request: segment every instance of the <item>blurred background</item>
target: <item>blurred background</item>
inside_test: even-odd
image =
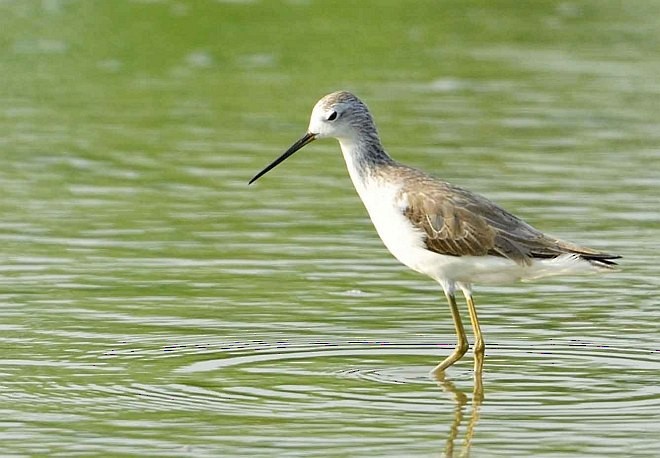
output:
[[[658,269],[660,157],[660,4],[656,2],[586,1],[528,1],[112,0],[5,0],[0,2],[0,277],[0,450],[4,455],[317,456],[451,456],[454,452],[479,456],[654,456],[660,448]],[[370,106],[386,148],[394,158],[486,195],[547,233],[623,256],[621,272],[606,276],[560,279],[531,284],[477,287],[476,298],[487,346],[483,404],[472,395],[471,357],[452,368],[450,384],[438,386],[426,373],[451,350],[455,335],[440,287],[399,265],[382,246],[350,182],[336,141],[315,142],[250,188],[246,182],[305,132],[311,108],[320,97],[339,88],[353,91]]]

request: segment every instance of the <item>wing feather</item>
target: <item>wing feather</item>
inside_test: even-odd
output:
[[[414,226],[426,234],[425,243],[428,250],[441,254],[453,256],[479,256],[492,255],[510,259],[521,265],[529,265],[533,258],[553,258],[566,253],[589,255],[600,255],[596,251],[570,244],[547,236],[520,219],[484,197],[464,189],[433,178],[411,168],[415,181],[401,191],[407,202],[404,212]]]

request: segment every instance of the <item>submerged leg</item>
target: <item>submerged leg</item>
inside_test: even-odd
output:
[[[469,315],[475,338],[475,343],[474,347],[475,359],[474,365],[475,373],[480,373],[482,368],[485,349],[485,345],[480,327],[475,305],[473,299],[469,285],[460,285],[467,302]]]
[[[449,304],[457,336],[457,344],[453,352],[444,360],[435,367],[431,372],[432,374],[437,376],[442,374],[444,370],[460,359],[467,351],[469,347],[468,341],[460,317],[454,294],[446,291],[446,296]]]

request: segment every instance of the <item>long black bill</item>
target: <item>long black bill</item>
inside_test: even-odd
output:
[[[257,174],[250,180],[248,184],[251,184],[292,155],[297,151],[309,143],[316,139],[316,134],[308,132],[301,138],[292,145],[288,150]]]

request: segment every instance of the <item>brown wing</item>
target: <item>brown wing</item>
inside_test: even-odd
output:
[[[413,169],[410,174],[415,178],[410,185],[403,189],[408,205],[404,212],[414,226],[426,233],[425,245],[428,250],[442,254],[454,256],[476,256],[491,255],[504,257],[523,265],[530,264],[533,258],[553,258],[565,253],[573,253],[587,257],[602,255],[596,251],[574,245],[549,237],[484,197],[463,189],[435,179]]]
[[[437,194],[416,193],[407,195],[409,204],[404,213],[414,226],[424,231],[426,235],[425,241],[427,249],[442,254],[457,256],[482,256],[487,254],[495,247],[496,231],[487,223],[485,219],[463,207],[456,205],[451,199],[445,198],[438,199]]]

